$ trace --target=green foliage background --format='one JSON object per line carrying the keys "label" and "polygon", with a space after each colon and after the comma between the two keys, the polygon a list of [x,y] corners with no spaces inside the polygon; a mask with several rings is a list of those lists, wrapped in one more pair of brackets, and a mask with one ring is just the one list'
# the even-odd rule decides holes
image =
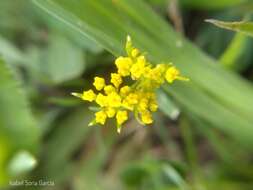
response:
{"label": "green foliage background", "polygon": [[[209,18],[231,21],[241,20],[246,16],[250,18],[252,2],[245,0],[217,0],[209,1],[187,0],[137,0],[16,0],[12,1],[2,0],[0,4],[0,53],[2,57],[0,61],[0,186],[4,189],[10,187],[10,181],[28,179],[32,181],[54,181],[54,186],[38,186],[36,189],[149,189],[154,190],[173,189],[225,189],[234,190],[241,189],[250,190],[253,186],[253,170],[252,159],[253,131],[252,40],[240,33],[236,34],[215,27],[203,21]],[[172,61],[191,81],[187,83],[177,82],[171,86],[164,86],[158,93],[160,110],[155,116],[155,124],[151,127],[139,127],[137,123],[131,120],[123,129],[123,133],[118,136],[113,122],[103,127],[87,127],[93,113],[88,109],[88,105],[70,96],[71,92],[89,88],[92,82],[92,76],[98,75],[107,76],[113,69],[114,57],[124,54],[125,37],[129,34],[135,44],[155,63]],[[178,22],[178,18],[182,20],[185,33],[176,32],[172,24]],[[17,189],[35,189],[35,186],[16,186]],[[172,14],[177,13],[177,20]]]}

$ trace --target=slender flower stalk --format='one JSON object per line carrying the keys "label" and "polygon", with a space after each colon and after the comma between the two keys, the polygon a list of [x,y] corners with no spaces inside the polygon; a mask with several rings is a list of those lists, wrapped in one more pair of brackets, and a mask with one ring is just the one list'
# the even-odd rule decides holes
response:
{"label": "slender flower stalk", "polygon": [[[82,92],[82,94],[78,93],[71,93],[75,96],[89,102],[94,102],[99,106],[94,119],[89,125],[99,124],[104,125],[108,117],[109,118],[116,118],[117,130],[120,133],[122,125],[129,119],[129,113],[133,113],[138,122],[144,125],[153,123],[152,112],[156,112],[158,108],[157,99],[155,91],[163,84],[166,82],[171,84],[176,80],[188,81],[189,79],[180,75],[180,71],[171,63],[167,64],[162,63],[154,66],[146,59],[145,55],[140,52],[137,48],[133,47],[131,39],[128,35],[126,45],[126,50],[127,56],[120,56],[114,61],[117,68],[117,72],[111,74],[110,84],[106,84],[105,79],[97,76],[94,79],[93,85],[96,89],[96,93],[91,89]],[[124,79],[131,80],[126,84]]]}

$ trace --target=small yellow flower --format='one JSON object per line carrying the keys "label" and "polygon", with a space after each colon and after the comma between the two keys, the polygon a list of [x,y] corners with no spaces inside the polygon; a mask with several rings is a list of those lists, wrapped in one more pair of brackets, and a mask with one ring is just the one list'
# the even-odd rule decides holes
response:
{"label": "small yellow flower", "polygon": [[107,97],[100,93],[99,93],[96,98],[96,102],[99,106],[104,107],[108,105]]}
{"label": "small yellow flower", "polygon": [[112,93],[108,95],[107,100],[110,107],[117,107],[121,106],[121,98],[116,92],[112,92]]}
{"label": "small yellow flower", "polygon": [[105,80],[103,78],[99,77],[95,77],[94,80],[94,84],[93,82],[94,87],[98,90],[102,90],[105,85]]}
{"label": "small yellow flower", "polygon": [[150,65],[148,67],[147,65],[144,69],[144,74],[143,72],[144,76],[144,77],[149,78],[151,79],[152,77],[152,69]]}
{"label": "small yellow flower", "polygon": [[110,95],[109,94],[116,91],[115,87],[112,86],[112,85],[108,85],[104,87],[104,91],[106,95]]}
{"label": "small yellow flower", "polygon": [[173,66],[168,69],[167,70],[165,76],[166,80],[170,83],[171,83],[175,80],[177,79],[180,80],[189,81],[189,79],[185,77],[180,76],[180,73],[178,69],[177,69]]}
{"label": "small yellow flower", "polygon": [[155,68],[155,69],[159,70],[160,73],[164,73],[165,72],[167,67],[166,64],[162,64],[164,63],[160,64],[157,64]]}
{"label": "small yellow flower", "polygon": [[123,111],[119,110],[116,115],[117,124],[120,125],[124,123],[128,118],[128,116],[127,111]]}
{"label": "small yellow flower", "polygon": [[116,73],[112,73],[111,76],[111,82],[117,89],[119,87],[122,82],[122,79],[120,75]]}
{"label": "small yellow flower", "polygon": [[129,103],[125,98],[122,102],[122,105],[124,108],[129,110],[132,111],[134,110],[134,105]]}
{"label": "small yellow flower", "polygon": [[156,102],[152,101],[151,103],[150,101],[149,107],[150,111],[154,112],[157,111],[158,107],[158,104]]}
{"label": "small yellow flower", "polygon": [[106,112],[106,113],[108,117],[109,118],[115,117],[114,116],[116,112],[116,110],[114,108],[110,107],[108,107],[105,112]]}
{"label": "small yellow flower", "polygon": [[145,124],[151,124],[153,121],[151,113],[149,111],[145,111],[141,113],[141,121]]}
{"label": "small yellow flower", "polygon": [[140,112],[144,111],[148,109],[148,99],[146,98],[142,98],[139,103],[138,106],[138,111]]}
{"label": "small yellow flower", "polygon": [[140,55],[137,59],[137,63],[144,65],[146,65],[146,61],[147,62],[145,57],[143,54],[141,57]]}
{"label": "small yellow flower", "polygon": [[167,69],[165,77],[168,82],[171,83],[176,79],[177,79],[177,78],[180,74],[180,72],[174,67],[169,67],[171,68]]}
{"label": "small yellow flower", "polygon": [[86,100],[90,102],[94,101],[96,98],[96,94],[92,91],[94,90],[89,89],[91,90],[85,91],[84,91],[81,97],[83,100]]}
{"label": "small yellow flower", "polygon": [[122,103],[122,106],[127,109],[133,111],[134,109],[134,107],[138,102],[139,97],[138,94],[134,93],[128,93],[130,94],[126,96]]}
{"label": "small yellow flower", "polygon": [[150,75],[152,76],[150,76],[152,80],[153,80],[159,84],[162,84],[164,81],[164,73],[166,69],[166,66],[163,64],[159,64],[154,68],[152,69]]}
{"label": "small yellow flower", "polygon": [[122,76],[128,76],[130,73],[130,69],[132,65],[132,63],[133,63],[131,58],[127,57],[120,57],[116,59],[115,63],[117,67],[118,71],[118,73]]}
{"label": "small yellow flower", "polygon": [[122,96],[126,96],[130,93],[131,89],[129,86],[125,86],[121,88],[120,91],[120,95]]}
{"label": "small yellow flower", "polygon": [[133,65],[130,70],[132,79],[135,80],[139,79],[142,75],[143,74],[145,73],[145,65],[146,63],[145,58],[144,56],[140,56],[139,58],[138,56],[137,62],[134,64]]}
{"label": "small yellow flower", "polygon": [[138,103],[138,98],[139,98],[138,94],[134,93],[130,93],[125,99],[130,105],[133,105]]}
{"label": "small yellow flower", "polygon": [[103,111],[98,111],[100,112],[96,112],[95,115],[95,121],[96,123],[100,123],[100,124],[104,125],[107,117],[106,113]]}

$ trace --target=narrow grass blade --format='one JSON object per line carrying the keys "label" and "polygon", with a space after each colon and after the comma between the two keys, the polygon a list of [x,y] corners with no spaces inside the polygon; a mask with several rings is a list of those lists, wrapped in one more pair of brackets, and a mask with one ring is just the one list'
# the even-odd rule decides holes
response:
{"label": "narrow grass blade", "polygon": [[221,28],[222,28],[238,32],[240,32],[249,36],[253,37],[253,22],[248,22],[244,21],[238,22],[226,22],[212,19],[208,19],[205,21],[213,24]]}

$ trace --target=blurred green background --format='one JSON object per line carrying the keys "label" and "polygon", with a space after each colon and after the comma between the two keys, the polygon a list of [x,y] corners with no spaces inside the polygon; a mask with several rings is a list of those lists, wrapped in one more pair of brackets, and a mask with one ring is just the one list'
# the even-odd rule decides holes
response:
{"label": "blurred green background", "polygon": [[[230,190],[253,190],[253,46],[252,39],[240,33],[236,33],[218,28],[204,21],[207,19],[230,21],[252,20],[253,2],[245,0],[64,0],[0,0],[0,156],[0,190],[10,189],[76,190]],[[191,81],[187,83],[177,82],[158,91],[159,110],[154,116],[155,123],[151,126],[140,126],[134,119],[130,119],[123,128],[121,134],[117,134],[115,125],[112,121],[103,126],[87,127],[94,113],[88,109],[89,105],[70,95],[71,92],[78,92],[91,87],[94,75],[108,76],[115,68],[113,63],[116,56],[124,54],[124,45],[127,34],[131,36],[134,44],[147,54],[148,58],[155,63],[172,61]]]}

